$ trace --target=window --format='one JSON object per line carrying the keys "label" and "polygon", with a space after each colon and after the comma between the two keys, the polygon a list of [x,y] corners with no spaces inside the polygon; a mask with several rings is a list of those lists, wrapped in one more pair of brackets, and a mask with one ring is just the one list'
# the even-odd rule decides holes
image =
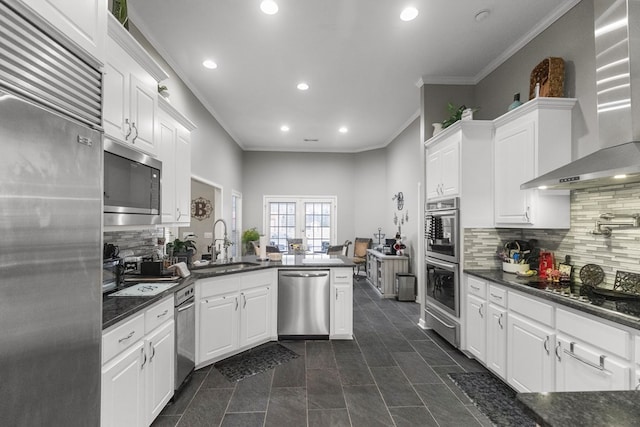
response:
{"label": "window", "polygon": [[288,239],[302,239],[303,247],[309,252],[323,253],[331,243],[336,241],[336,197],[265,197],[265,225],[264,229],[268,230],[270,244],[277,246],[282,251],[288,251]]}

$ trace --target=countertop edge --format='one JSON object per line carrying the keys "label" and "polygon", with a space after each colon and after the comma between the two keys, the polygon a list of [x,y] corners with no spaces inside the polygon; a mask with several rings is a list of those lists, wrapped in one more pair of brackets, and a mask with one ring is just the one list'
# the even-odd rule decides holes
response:
{"label": "countertop edge", "polygon": [[[498,269],[483,270],[479,269],[464,269],[463,273],[496,283],[515,290],[571,308],[586,313],[590,314],[615,323],[635,329],[640,330],[640,318],[630,315],[615,312],[592,304],[579,301],[543,290],[530,287],[522,283],[530,278],[520,278],[510,273],[505,273]],[[503,278],[507,274],[510,280]]]}

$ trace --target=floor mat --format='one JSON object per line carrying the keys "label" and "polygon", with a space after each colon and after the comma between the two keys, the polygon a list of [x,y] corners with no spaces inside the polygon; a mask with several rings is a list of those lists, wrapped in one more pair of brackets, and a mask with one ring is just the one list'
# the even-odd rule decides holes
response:
{"label": "floor mat", "polygon": [[499,379],[489,372],[471,372],[469,373],[449,373],[448,375],[452,380],[496,426],[505,427],[516,426],[518,427],[525,426],[535,427],[535,422],[525,414],[523,410],[516,401],[516,393]]}
{"label": "floor mat", "polygon": [[214,364],[214,367],[220,371],[229,381],[234,382],[239,381],[250,376],[260,373],[284,363],[300,356],[297,353],[279,344],[272,344],[270,343],[244,352]]}

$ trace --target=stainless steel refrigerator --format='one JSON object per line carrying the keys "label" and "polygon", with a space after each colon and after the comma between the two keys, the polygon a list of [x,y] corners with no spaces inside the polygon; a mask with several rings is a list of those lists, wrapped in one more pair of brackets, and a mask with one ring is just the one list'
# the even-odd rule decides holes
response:
{"label": "stainless steel refrigerator", "polygon": [[0,426],[98,426],[100,422],[101,310],[102,137],[100,129],[101,76],[99,71],[31,24],[4,1],[0,0],[0,90]]}

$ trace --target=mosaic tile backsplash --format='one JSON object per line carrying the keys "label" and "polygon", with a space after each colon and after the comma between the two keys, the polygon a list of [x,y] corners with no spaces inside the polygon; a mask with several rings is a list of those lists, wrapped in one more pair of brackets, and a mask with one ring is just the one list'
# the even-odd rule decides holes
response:
{"label": "mosaic tile backsplash", "polygon": [[162,247],[157,245],[157,239],[163,237],[164,232],[164,228],[151,228],[153,229],[120,231],[114,231],[104,232],[103,237],[104,243],[110,243],[118,246],[121,253],[126,250],[132,250],[135,256],[140,256],[147,255],[154,252],[157,248],[159,249]]}
{"label": "mosaic tile backsplash", "polygon": [[602,267],[605,273],[605,281],[601,286],[612,288],[617,270],[640,273],[640,228],[614,228],[610,238],[590,233],[595,229],[595,222],[603,213],[624,214],[640,213],[640,183],[602,187],[592,189],[576,190],[571,191],[571,228],[567,230],[493,229],[464,229],[464,268],[500,268],[501,264],[496,255],[497,249],[510,240],[524,240],[537,239],[542,249],[554,251],[556,262],[564,260],[565,255],[569,255],[574,266],[573,277],[579,280],[579,271],[582,266],[593,263]]}

